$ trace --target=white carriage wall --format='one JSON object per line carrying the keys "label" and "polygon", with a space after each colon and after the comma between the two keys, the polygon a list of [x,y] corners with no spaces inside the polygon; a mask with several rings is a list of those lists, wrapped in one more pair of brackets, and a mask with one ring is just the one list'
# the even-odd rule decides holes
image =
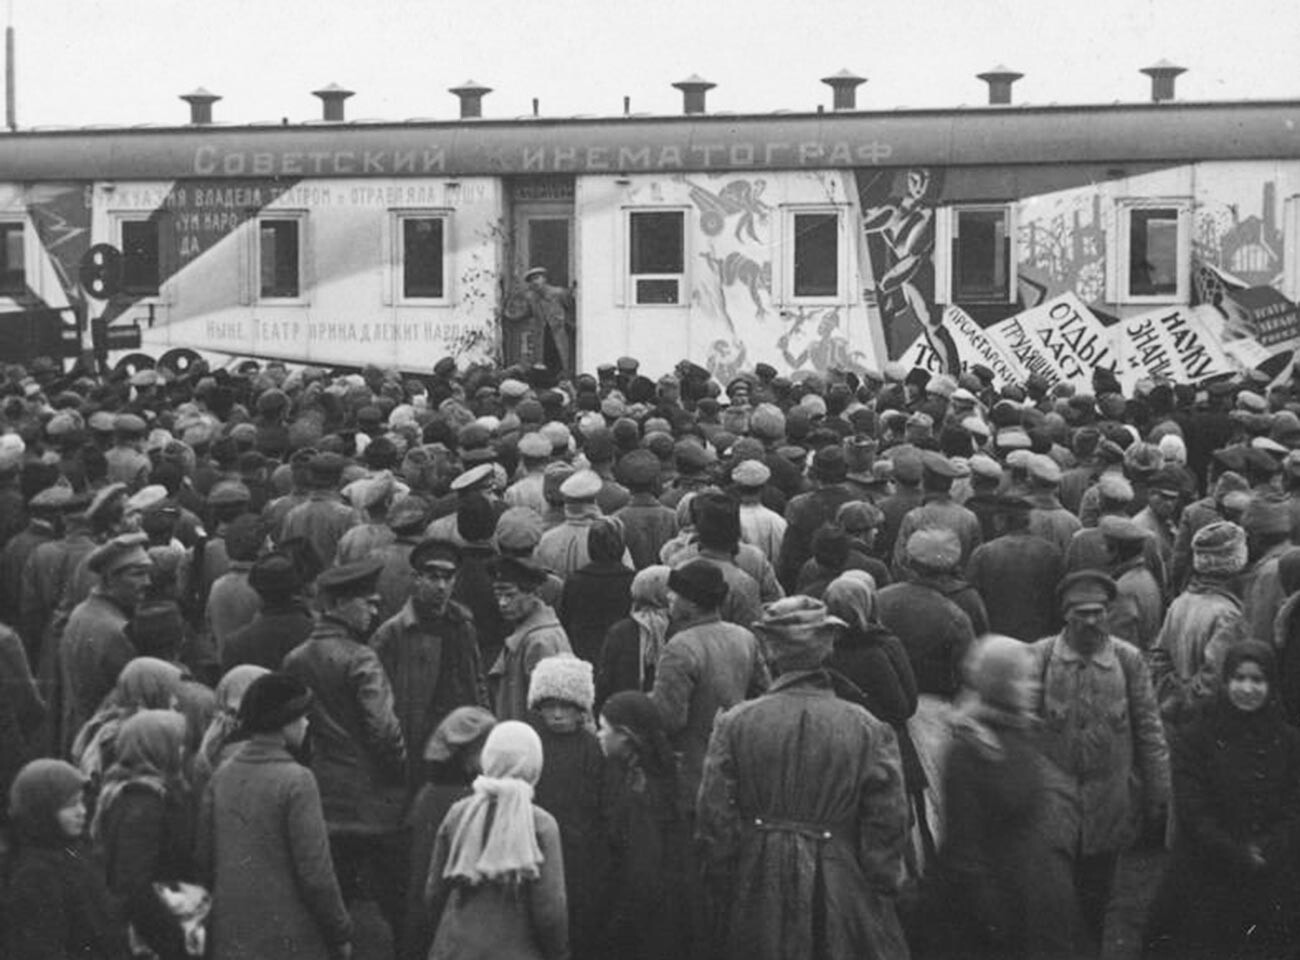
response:
{"label": "white carriage wall", "polygon": [[[724,382],[741,370],[765,361],[784,373],[881,367],[863,292],[869,270],[859,264],[858,201],[852,173],[837,171],[757,172],[751,175],[732,173],[705,173],[578,177],[575,196],[577,228],[579,367],[587,370],[622,355],[635,356],[652,375],[668,371],[683,357],[705,366]],[[634,211],[679,210],[685,214],[684,266],[676,305],[639,305],[629,273],[629,215]],[[837,295],[817,298],[797,298],[794,288],[794,216],[801,212],[838,214]]]}
{"label": "white carriage wall", "polygon": [[[305,180],[250,199],[250,184],[234,180],[197,183],[134,183],[96,190],[93,233],[97,239],[119,245],[121,220],[161,211],[162,229],[162,262],[178,264],[162,283],[158,296],[137,301],[116,323],[138,320],[143,330],[143,350],[156,356],[177,347],[325,364],[358,365],[369,363],[427,370],[438,358],[451,353],[465,362],[490,357],[495,350],[497,305],[503,257],[503,194],[496,178],[433,179],[370,178]],[[444,295],[438,299],[408,300],[402,291],[400,216],[442,218]],[[299,226],[299,297],[264,300],[260,295],[258,218],[295,219]],[[206,219],[235,218],[230,229],[212,228]]]}

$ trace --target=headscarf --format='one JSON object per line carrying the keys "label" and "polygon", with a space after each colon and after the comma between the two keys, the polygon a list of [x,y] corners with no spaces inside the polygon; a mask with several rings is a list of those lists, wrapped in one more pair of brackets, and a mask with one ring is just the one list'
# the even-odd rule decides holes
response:
{"label": "headscarf", "polygon": [[[1224,656],[1219,685],[1219,707],[1231,720],[1248,727],[1281,722],[1280,698],[1276,654],[1266,643],[1253,639],[1235,643],[1229,647]],[[1268,686],[1268,695],[1264,707],[1247,715],[1230,703],[1228,696],[1228,682],[1242,662],[1255,662],[1265,674]]]}
{"label": "headscarf", "polygon": [[674,768],[674,757],[668,741],[661,712],[647,694],[637,691],[620,691],[607,699],[601,709],[601,715],[608,724],[618,728],[629,737],[637,751],[638,762],[650,773],[661,776],[673,774]]}
{"label": "headscarf", "polygon": [[99,779],[116,757],[116,742],[122,723],[130,716],[141,710],[170,710],[182,697],[183,671],[179,667],[166,661],[150,657],[136,657],[124,667],[115,685],[96,712],[77,734],[71,749],[71,758],[92,781]]}
{"label": "headscarf", "polygon": [[465,801],[466,806],[451,842],[444,877],[477,885],[484,882],[518,883],[538,878],[543,857],[537,842],[532,798],[543,764],[542,743],[537,733],[527,724],[517,721],[504,721],[493,728],[484,745],[481,757],[483,773],[473,782],[473,795]]}
{"label": "headscarf", "polygon": [[255,679],[269,672],[266,668],[252,664],[242,664],[231,669],[219,681],[215,691],[217,711],[206,729],[195,760],[195,768],[198,776],[207,779],[216,768],[222,751],[231,740],[238,725],[239,707],[245,692]]}
{"label": "headscarf", "polygon": [[9,814],[16,833],[25,842],[33,846],[48,847],[59,846],[68,841],[57,821],[57,813],[84,792],[87,779],[72,765],[62,760],[43,758],[27,763],[18,773],[11,786],[9,794]]}
{"label": "headscarf", "polygon": [[105,776],[91,828],[92,838],[101,839],[103,820],[127,784],[139,784],[163,797],[183,784],[182,767],[187,725],[183,715],[173,710],[141,710],[122,722],[117,739],[117,759]]}
{"label": "headscarf", "polygon": [[850,571],[840,575],[828,585],[823,595],[823,599],[830,614],[844,621],[855,631],[865,631],[876,621],[876,601],[874,579],[867,573],[866,578],[850,575],[864,571]]}
{"label": "headscarf", "polygon": [[639,571],[633,578],[630,589],[631,603],[630,617],[638,626],[639,638],[638,684],[640,689],[646,689],[646,671],[657,664],[669,628],[668,597],[668,580],[672,569],[664,565],[653,565]]}

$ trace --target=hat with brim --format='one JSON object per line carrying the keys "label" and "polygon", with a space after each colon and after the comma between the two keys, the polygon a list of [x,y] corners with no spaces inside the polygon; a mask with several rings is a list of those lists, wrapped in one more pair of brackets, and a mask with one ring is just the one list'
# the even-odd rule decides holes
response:
{"label": "hat with brim", "polygon": [[1062,610],[1075,606],[1087,604],[1108,604],[1114,600],[1118,591],[1115,581],[1105,573],[1095,570],[1080,570],[1065,577],[1058,586],[1057,595]]}
{"label": "hat with brim", "polygon": [[311,708],[313,696],[309,687],[294,676],[281,672],[271,672],[256,678],[245,692],[240,702],[238,715],[239,725],[243,732],[250,735],[274,732],[306,715]]}
{"label": "hat with brim", "polygon": [[545,583],[549,576],[549,571],[544,567],[530,560],[511,556],[503,556],[497,558],[492,564],[490,571],[494,584],[512,585],[527,590],[535,589]]}
{"label": "hat with brim", "polygon": [[451,482],[450,489],[454,492],[465,492],[490,482],[495,473],[492,463],[482,463],[463,472]]}
{"label": "hat with brim", "polygon": [[412,550],[409,559],[410,566],[417,571],[424,571],[437,568],[456,569],[460,564],[462,553],[458,544],[449,540],[434,538],[423,541]]}
{"label": "hat with brim", "polygon": [[343,598],[373,594],[379,576],[384,567],[384,562],[376,557],[333,567],[322,573],[317,579],[318,591],[336,598]]}
{"label": "hat with brim", "polygon": [[546,268],[540,266],[536,266],[527,270],[523,275],[523,279],[526,281],[531,279],[536,276],[540,276],[544,278],[548,276],[548,272]]}
{"label": "hat with brim", "polygon": [[128,567],[152,567],[152,561],[145,547],[149,539],[142,533],[132,533],[114,537],[94,550],[86,560],[88,569],[102,578]]}
{"label": "hat with brim", "polygon": [[835,642],[847,625],[839,618],[829,615],[825,603],[807,596],[795,595],[766,605],[763,609],[763,618],[752,625],[753,630],[763,643],[769,659],[783,672],[799,669],[811,669],[821,665],[833,651]]}

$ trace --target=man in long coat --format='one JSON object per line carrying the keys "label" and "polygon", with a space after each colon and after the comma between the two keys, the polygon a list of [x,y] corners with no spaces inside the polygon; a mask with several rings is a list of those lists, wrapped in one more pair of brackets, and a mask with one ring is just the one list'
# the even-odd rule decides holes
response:
{"label": "man in long coat", "polygon": [[842,623],[827,614],[821,601],[795,596],[769,606],[757,628],[768,659],[779,676],[766,695],[731,708],[717,719],[710,739],[697,806],[698,832],[721,932],[717,955],[738,960],[783,960],[790,957],[906,958],[908,953],[894,907],[909,821],[898,745],[893,730],[862,707],[836,697],[824,665]]}

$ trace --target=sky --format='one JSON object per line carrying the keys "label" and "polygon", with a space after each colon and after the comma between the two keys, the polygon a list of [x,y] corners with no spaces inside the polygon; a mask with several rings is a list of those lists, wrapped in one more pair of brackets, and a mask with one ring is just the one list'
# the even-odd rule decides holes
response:
{"label": "sky", "polygon": [[537,97],[542,116],[619,115],[626,95],[634,113],[679,113],[682,99],[671,83],[697,73],[718,85],[708,97],[709,111],[760,112],[830,107],[830,90],[818,79],[845,68],[868,79],[858,96],[859,108],[946,107],[986,102],[986,86],[974,76],[1001,63],[1025,74],[1012,93],[1015,103],[1088,103],[1148,100],[1150,81],[1136,71],[1163,58],[1189,69],[1178,81],[1179,100],[1300,98],[1300,0],[799,0],[659,0],[636,4],[621,0],[423,0],[7,0],[17,35],[17,119],[20,127],[186,123],[189,109],[178,97],[200,85],[224,97],[213,109],[217,123],[296,122],[319,118],[321,105],[309,92],[335,81],[357,93],[347,104],[348,119],[455,118],[459,107],[448,89],[470,78],[494,89],[484,102],[485,117],[507,118],[530,113]]}

